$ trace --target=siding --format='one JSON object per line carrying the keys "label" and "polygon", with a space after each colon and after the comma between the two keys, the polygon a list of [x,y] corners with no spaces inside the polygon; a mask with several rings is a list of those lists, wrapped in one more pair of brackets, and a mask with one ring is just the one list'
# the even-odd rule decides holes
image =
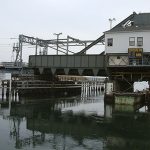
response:
{"label": "siding", "polygon": [[[139,32],[120,32],[105,34],[105,52],[108,53],[128,53],[128,48],[143,48],[143,52],[150,52],[150,31],[142,32],[143,31]],[[129,46],[129,37],[135,37],[135,46]],[[143,37],[143,46],[137,46],[137,37]],[[113,38],[113,46],[107,46],[107,39],[109,38]]]}

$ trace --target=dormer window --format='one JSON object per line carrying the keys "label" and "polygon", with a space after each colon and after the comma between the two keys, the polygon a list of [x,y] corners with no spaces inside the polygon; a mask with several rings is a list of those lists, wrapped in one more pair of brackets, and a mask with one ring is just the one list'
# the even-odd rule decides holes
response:
{"label": "dormer window", "polygon": [[129,46],[135,46],[135,37],[129,37]]}
{"label": "dormer window", "polygon": [[143,46],[143,37],[137,37],[137,46]]}
{"label": "dormer window", "polygon": [[107,41],[107,46],[113,46],[113,38],[108,38]]}

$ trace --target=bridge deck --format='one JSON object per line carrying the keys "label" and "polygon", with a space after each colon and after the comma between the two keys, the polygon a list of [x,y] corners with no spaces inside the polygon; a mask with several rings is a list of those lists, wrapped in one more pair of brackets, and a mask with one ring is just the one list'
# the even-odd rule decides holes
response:
{"label": "bridge deck", "polygon": [[38,68],[43,71],[43,69],[48,68],[50,68],[51,69],[53,73],[58,69],[64,69],[65,74],[68,74],[69,70],[74,69],[78,70],[78,73],[81,74],[82,74],[84,70],[91,70],[93,73],[93,75],[97,75],[100,70],[104,70],[105,68],[105,56],[103,55],[32,55],[30,56],[29,57],[29,67],[36,68]]}

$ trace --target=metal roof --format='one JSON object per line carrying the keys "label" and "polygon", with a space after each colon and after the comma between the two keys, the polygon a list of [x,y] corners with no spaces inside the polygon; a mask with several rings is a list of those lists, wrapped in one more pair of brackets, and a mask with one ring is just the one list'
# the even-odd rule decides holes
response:
{"label": "metal roof", "polygon": [[124,32],[129,31],[135,31],[146,30],[150,30],[150,13],[142,13],[136,14],[135,12],[129,16],[125,19],[110,30],[109,30],[104,33],[118,32],[122,31],[120,32],[126,31]]}

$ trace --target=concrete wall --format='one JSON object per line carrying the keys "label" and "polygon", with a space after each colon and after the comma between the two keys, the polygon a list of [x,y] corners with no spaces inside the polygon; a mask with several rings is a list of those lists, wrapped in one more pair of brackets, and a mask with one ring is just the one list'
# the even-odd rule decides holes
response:
{"label": "concrete wall", "polygon": [[[105,36],[105,52],[108,53],[128,53],[128,48],[143,48],[143,52],[150,52],[150,31],[143,31],[139,32],[124,32],[106,33]],[[135,46],[129,46],[129,37],[135,37]],[[143,37],[143,46],[137,46],[137,37]],[[107,46],[107,39],[109,38],[113,38],[113,46]]]}

